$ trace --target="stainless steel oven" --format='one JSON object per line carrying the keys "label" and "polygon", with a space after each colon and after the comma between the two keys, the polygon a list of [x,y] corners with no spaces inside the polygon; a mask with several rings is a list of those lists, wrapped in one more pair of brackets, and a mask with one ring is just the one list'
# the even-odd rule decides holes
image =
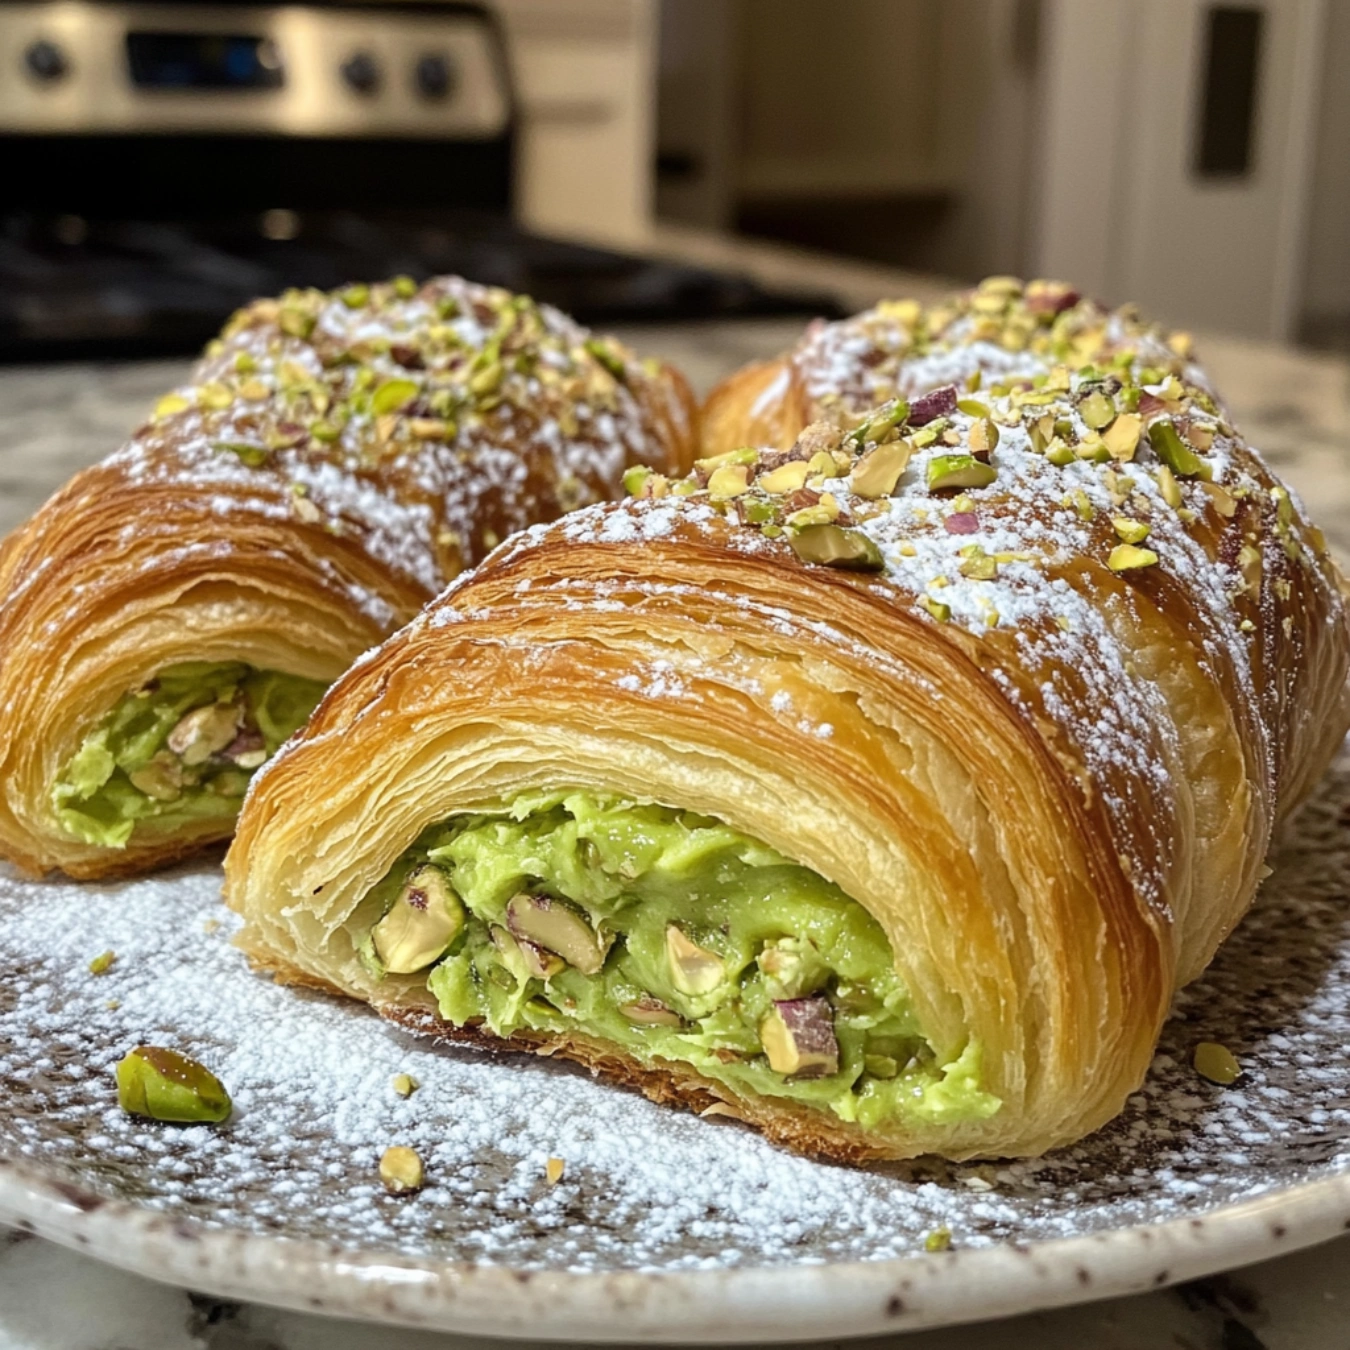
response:
{"label": "stainless steel oven", "polygon": [[213,334],[234,307],[290,286],[337,286],[354,279],[453,272],[535,294],[594,322],[832,309],[828,299],[769,294],[748,280],[544,238],[520,229],[511,218],[516,116],[506,41],[495,15],[483,5],[460,3],[181,4],[50,0],[46,3],[0,3],[0,360],[190,352]]}

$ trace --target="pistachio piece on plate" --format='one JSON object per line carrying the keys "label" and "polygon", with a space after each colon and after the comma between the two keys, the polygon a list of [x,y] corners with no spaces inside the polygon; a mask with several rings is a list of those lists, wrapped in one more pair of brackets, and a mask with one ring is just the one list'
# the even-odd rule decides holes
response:
{"label": "pistachio piece on plate", "polygon": [[674,924],[668,924],[665,931],[665,948],[672,981],[678,992],[695,997],[710,993],[724,981],[726,974],[724,962],[716,954],[694,943]]}
{"label": "pistachio piece on plate", "polygon": [[1231,1085],[1241,1074],[1241,1068],[1237,1060],[1229,1050],[1221,1044],[1212,1042],[1200,1042],[1193,1052],[1193,1066],[1198,1074],[1213,1083],[1223,1086]]}
{"label": "pistachio piece on plate", "polygon": [[385,971],[395,974],[410,974],[428,967],[443,955],[463,928],[465,921],[464,907],[441,869],[431,864],[425,864],[413,870],[390,909],[371,929],[374,954]]}
{"label": "pistachio piece on plate", "polygon": [[839,1067],[839,1047],[835,1034],[831,1006],[825,998],[816,997],[777,1001],[759,1026],[760,1039],[772,1070],[783,1075],[804,1078],[826,1077],[836,1073]]}
{"label": "pistachio piece on plate", "polygon": [[141,1045],[129,1052],[116,1066],[119,1104],[128,1114],[176,1123],[223,1122],[231,1113],[231,1103],[227,1091],[217,1078],[200,1063],[174,1050]]}
{"label": "pistachio piece on plate", "polygon": [[392,1195],[408,1195],[420,1190],[424,1184],[424,1170],[421,1158],[414,1149],[404,1146],[391,1146],[385,1150],[380,1159],[378,1168],[380,1177],[387,1191]]}
{"label": "pistachio piece on plate", "polygon": [[598,974],[603,966],[607,949],[585,918],[568,904],[547,895],[533,895],[523,892],[513,897],[506,906],[507,925],[514,938],[527,940],[560,957],[586,975]]}

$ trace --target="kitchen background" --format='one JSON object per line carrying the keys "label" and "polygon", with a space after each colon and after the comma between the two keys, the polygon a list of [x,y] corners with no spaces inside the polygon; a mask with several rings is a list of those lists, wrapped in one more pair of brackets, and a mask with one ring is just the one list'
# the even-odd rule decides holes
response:
{"label": "kitchen background", "polygon": [[[535,289],[592,319],[828,310],[810,269],[773,273],[768,292],[690,266],[738,261],[728,242],[752,237],[967,281],[992,272],[1062,275],[1109,300],[1134,299],[1171,323],[1251,337],[1340,345],[1350,342],[1350,89],[1350,7],[1341,0],[1269,0],[1257,5],[1165,0],[496,0],[500,30],[467,7],[440,3],[267,6],[57,1],[0,5],[0,151],[9,162],[0,194],[0,353],[9,358],[192,350],[240,299],[290,283],[334,284],[349,276],[462,268]],[[502,228],[507,212],[533,234],[584,240],[683,265],[680,274],[540,243]],[[746,266],[764,281],[765,250]]]}
{"label": "kitchen background", "polygon": [[[809,315],[850,313],[889,293],[928,297],[992,271],[1063,276],[1113,302],[1135,299],[1164,320],[1193,329],[1240,426],[1316,504],[1333,546],[1350,551],[1350,123],[1350,0],[659,0],[498,0],[494,5],[120,3],[0,3],[0,363],[0,532],[13,526],[76,469],[113,450],[238,303],[288,286],[450,270],[532,291],[683,365],[701,390],[742,362],[789,346]],[[377,1332],[165,1290],[16,1234],[0,1238],[0,1350],[134,1347],[468,1346],[451,1338]],[[910,1340],[911,1345],[1290,1347],[1344,1346],[1350,1238],[1314,1252],[1147,1296]]]}

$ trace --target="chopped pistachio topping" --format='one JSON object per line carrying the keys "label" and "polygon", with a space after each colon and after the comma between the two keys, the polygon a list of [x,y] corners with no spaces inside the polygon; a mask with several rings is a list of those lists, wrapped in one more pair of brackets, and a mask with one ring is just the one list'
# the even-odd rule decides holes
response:
{"label": "chopped pistachio topping", "polygon": [[400,1073],[393,1078],[392,1083],[393,1089],[398,1096],[405,1098],[410,1097],[419,1085],[416,1079],[406,1073]]}
{"label": "chopped pistachio topping", "polygon": [[952,1236],[950,1230],[944,1226],[930,1232],[925,1239],[925,1251],[932,1253],[945,1252],[951,1248]]}
{"label": "chopped pistachio topping", "polygon": [[1170,420],[1163,419],[1155,422],[1148,429],[1150,442],[1159,459],[1178,478],[1210,477],[1212,471],[1209,465],[1184,443],[1175,426]]}
{"label": "chopped pistachio topping", "polygon": [[1159,560],[1158,554],[1149,549],[1139,547],[1124,542],[1112,549],[1108,559],[1108,567],[1115,572],[1121,572],[1146,568],[1157,564]]}
{"label": "chopped pistachio topping", "polygon": [[1116,535],[1126,544],[1139,544],[1150,535],[1150,526],[1145,522],[1123,517],[1114,517],[1112,522]]}
{"label": "chopped pistachio topping", "polygon": [[989,485],[997,476],[992,466],[981,462],[969,454],[936,455],[928,464],[926,478],[928,488],[933,491],[960,488],[977,488]]}
{"label": "chopped pistachio topping", "polygon": [[558,1184],[562,1180],[565,1170],[565,1160],[557,1157],[551,1157],[546,1160],[545,1171],[546,1181],[550,1186]]}
{"label": "chopped pistachio topping", "polygon": [[790,534],[789,541],[793,550],[802,561],[846,570],[874,572],[884,570],[884,559],[877,544],[860,530],[843,528],[832,524],[822,523],[807,526]]}
{"label": "chopped pistachio topping", "polygon": [[116,960],[116,954],[111,950],[107,950],[95,957],[89,962],[88,969],[93,975],[101,975],[107,972]]}
{"label": "chopped pistachio topping", "polygon": [[861,497],[878,498],[887,496],[893,491],[913,452],[913,445],[901,439],[877,446],[863,454],[854,465],[849,476],[849,488]]}

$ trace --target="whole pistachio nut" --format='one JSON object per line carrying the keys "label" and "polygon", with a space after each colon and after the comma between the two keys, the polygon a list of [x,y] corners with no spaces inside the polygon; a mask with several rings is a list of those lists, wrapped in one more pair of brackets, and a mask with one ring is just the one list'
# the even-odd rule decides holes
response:
{"label": "whole pistachio nut", "polygon": [[463,928],[465,921],[464,907],[441,869],[431,864],[424,864],[412,872],[390,908],[370,931],[374,952],[384,970],[393,974],[410,974],[428,967],[443,955]]}
{"label": "whole pistachio nut", "polygon": [[607,948],[583,915],[566,903],[546,895],[533,895],[523,892],[513,897],[506,906],[507,927],[515,938],[524,939],[562,958],[585,975],[598,974],[604,964]]}
{"label": "whole pistachio nut", "polygon": [[217,1078],[200,1063],[174,1050],[143,1045],[131,1050],[116,1067],[119,1103],[128,1114],[175,1123],[222,1123],[231,1114],[231,1102],[227,1091]]}

